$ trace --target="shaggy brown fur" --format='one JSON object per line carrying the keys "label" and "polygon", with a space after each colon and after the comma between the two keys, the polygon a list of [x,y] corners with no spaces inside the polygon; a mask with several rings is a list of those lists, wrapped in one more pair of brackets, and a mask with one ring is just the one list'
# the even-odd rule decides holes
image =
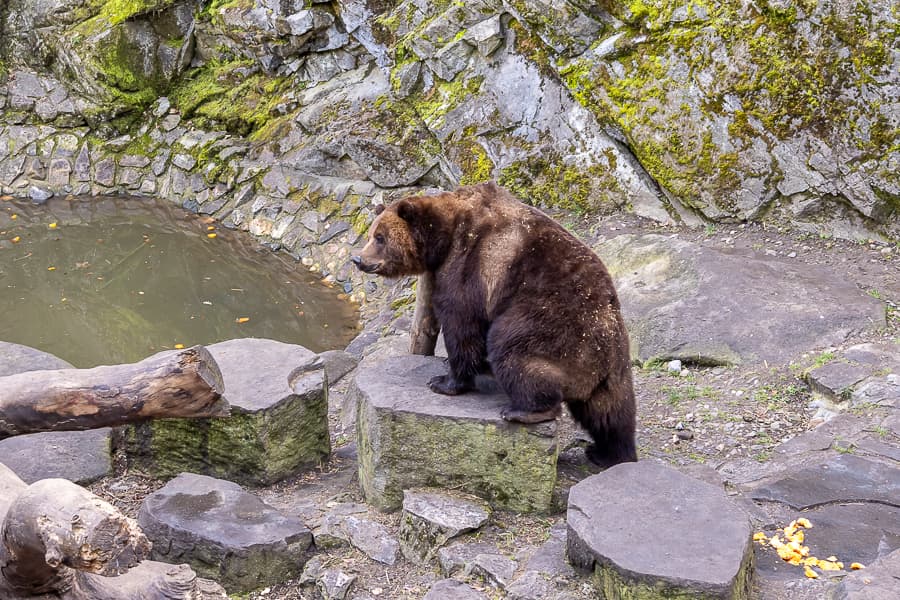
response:
{"label": "shaggy brown fur", "polygon": [[591,250],[545,214],[522,203],[494,183],[485,183],[448,193],[404,199],[386,208],[371,225],[367,246],[351,260],[363,271],[390,277],[433,271],[435,275],[434,308],[443,331],[451,372],[431,380],[428,385],[438,393],[453,395],[474,389],[474,376],[489,369],[512,401],[502,415],[508,420],[530,423],[551,419],[559,414],[561,403],[566,402],[573,417],[591,434],[595,442],[587,453],[595,463],[607,465],[636,460],[635,435],[636,412],[627,334],[612,279],[599,258]]}

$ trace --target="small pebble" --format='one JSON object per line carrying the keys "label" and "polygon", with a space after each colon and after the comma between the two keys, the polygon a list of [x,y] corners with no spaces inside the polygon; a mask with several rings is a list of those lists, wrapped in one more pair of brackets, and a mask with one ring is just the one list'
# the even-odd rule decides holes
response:
{"label": "small pebble", "polygon": [[670,372],[676,372],[680,373],[682,369],[682,362],[676,359],[671,361],[667,363],[667,370]]}
{"label": "small pebble", "polygon": [[689,440],[693,439],[694,435],[692,431],[686,430],[682,430],[684,431],[677,431],[676,436],[681,440]]}
{"label": "small pebble", "polygon": [[797,253],[792,251],[787,256],[790,258],[795,258],[797,255]]}

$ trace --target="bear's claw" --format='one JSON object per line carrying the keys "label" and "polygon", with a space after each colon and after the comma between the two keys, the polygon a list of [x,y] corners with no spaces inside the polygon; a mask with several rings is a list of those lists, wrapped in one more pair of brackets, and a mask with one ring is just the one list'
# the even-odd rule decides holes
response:
{"label": "bear's claw", "polygon": [[551,421],[557,418],[561,413],[561,406],[557,405],[545,411],[528,411],[518,410],[511,407],[508,407],[501,410],[501,416],[504,420],[529,424]]}

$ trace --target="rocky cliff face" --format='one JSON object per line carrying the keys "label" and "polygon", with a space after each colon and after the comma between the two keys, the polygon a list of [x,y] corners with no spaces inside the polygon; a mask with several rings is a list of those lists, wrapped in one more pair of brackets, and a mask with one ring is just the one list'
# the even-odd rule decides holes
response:
{"label": "rocky cliff face", "polygon": [[5,193],[23,193],[33,188],[60,193],[155,193],[215,215],[318,263],[317,247],[335,238],[349,244],[366,225],[371,204],[417,187],[450,186],[494,178],[534,204],[580,211],[629,210],[660,221],[732,221],[784,218],[824,235],[900,237],[900,52],[896,44],[900,26],[897,4],[886,0],[635,1],[630,3],[533,0],[454,2],[355,0],[324,2],[289,0],[10,0],[2,16],[0,58],[0,185]]}

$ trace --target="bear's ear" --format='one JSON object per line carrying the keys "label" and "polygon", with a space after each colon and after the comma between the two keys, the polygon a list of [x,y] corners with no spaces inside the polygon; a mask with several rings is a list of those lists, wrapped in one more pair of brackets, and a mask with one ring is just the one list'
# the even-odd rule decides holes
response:
{"label": "bear's ear", "polygon": [[374,215],[377,216],[381,214],[385,209],[385,205],[383,203],[381,204],[377,204],[374,208]]}
{"label": "bear's ear", "polygon": [[420,212],[418,206],[412,202],[406,199],[398,201],[396,211],[398,216],[409,223],[415,222],[418,218]]}

